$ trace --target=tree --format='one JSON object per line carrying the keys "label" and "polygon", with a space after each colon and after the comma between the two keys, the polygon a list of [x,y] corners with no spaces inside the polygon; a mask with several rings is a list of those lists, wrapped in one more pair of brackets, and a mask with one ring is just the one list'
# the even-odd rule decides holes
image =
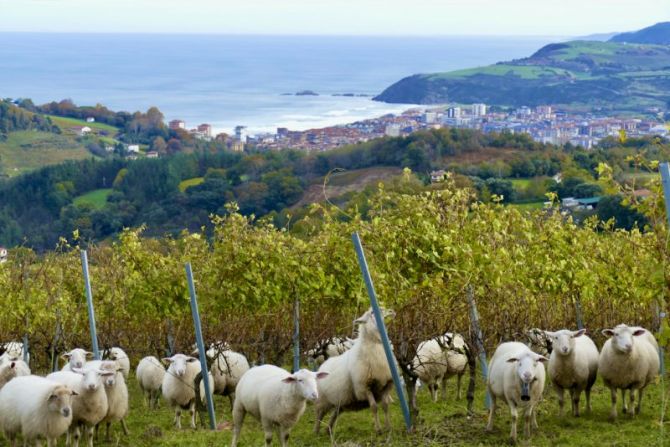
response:
{"label": "tree", "polygon": [[152,150],[157,152],[163,155],[167,152],[167,144],[163,137],[159,136],[153,140],[151,147]]}

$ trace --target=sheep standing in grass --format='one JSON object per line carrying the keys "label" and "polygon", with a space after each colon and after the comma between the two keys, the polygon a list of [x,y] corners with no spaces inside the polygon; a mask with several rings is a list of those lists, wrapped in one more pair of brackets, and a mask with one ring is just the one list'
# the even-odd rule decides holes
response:
{"label": "sheep standing in grass", "polygon": [[[457,399],[461,399],[461,382],[467,366],[466,346],[465,341],[461,335],[448,332],[443,335],[421,343],[417,350],[417,354],[413,360],[412,365],[421,382],[427,385],[434,402],[437,402],[437,393],[438,383],[441,381],[442,399],[446,399],[446,382],[451,376],[457,375]],[[416,387],[412,397],[414,403],[416,398]]]}
{"label": "sheep standing in grass", "polygon": [[83,368],[86,363],[87,359],[92,358],[93,354],[80,348],[76,348],[62,355],[62,358],[66,360],[67,362],[62,369],[62,371],[72,371],[77,368],[79,369]]}
{"label": "sheep standing in grass", "polygon": [[490,362],[488,382],[488,388],[492,401],[486,430],[490,432],[493,428],[493,421],[498,399],[503,399],[509,406],[512,418],[512,425],[510,435],[512,442],[516,443],[517,437],[517,422],[519,409],[524,410],[525,423],[524,428],[525,437],[530,437],[532,422],[533,428],[537,428],[536,413],[536,407],[542,396],[545,380],[545,370],[542,362],[547,362],[547,358],[533,352],[523,343],[515,342],[507,342],[499,345]]}
{"label": "sheep standing in grass", "polygon": [[390,400],[390,393],[393,383],[389,366],[385,354],[375,317],[371,309],[354,322],[359,325],[359,333],[351,349],[339,356],[330,358],[322,364],[318,371],[328,373],[327,377],[317,382],[319,395],[316,404],[316,416],[315,433],[319,433],[321,422],[326,413],[333,410],[329,425],[329,431],[332,432],[339,413],[344,410],[358,410],[369,406],[374,416],[376,432],[382,432],[377,409],[380,402],[385,415],[386,428],[390,430],[390,424],[388,416],[388,407]]}
{"label": "sheep standing in grass", "polygon": [[104,377],[103,383],[108,403],[108,407],[107,414],[101,422],[106,425],[105,440],[110,442],[110,427],[113,422],[120,422],[125,435],[128,436],[129,432],[125,420],[129,410],[128,390],[121,369],[116,361],[110,360],[105,361],[93,361],[89,362],[85,365],[85,369],[97,369],[111,372],[114,374]]}
{"label": "sheep standing in grass", "polygon": [[13,380],[0,390],[0,429],[10,441],[12,446],[16,445],[16,435],[21,433],[25,442],[38,442],[42,437],[46,439],[49,447],[56,447],[57,439],[67,431],[72,421],[72,398],[77,393],[68,387],[38,376],[23,376]]}
{"label": "sheep standing in grass", "polygon": [[351,348],[353,345],[354,340],[348,338],[332,337],[332,338],[319,341],[315,347],[305,352],[308,365],[313,368],[319,366],[328,359],[342,354]]}
{"label": "sheep standing in grass", "polygon": [[[649,384],[654,381],[659,371],[659,355],[656,341],[648,331],[640,327],[629,327],[625,325],[619,325],[612,329],[605,329],[601,332],[609,338],[603,346],[599,360],[598,368],[606,387],[610,388],[611,396],[611,403],[610,420],[616,420],[617,414],[616,408],[617,388],[622,390],[623,413],[628,411],[625,399],[624,391],[628,389],[630,393],[630,412],[632,416],[641,411],[641,402],[644,388]],[[637,407],[634,406],[636,390],[637,392]]]}
{"label": "sheep standing in grass", "polygon": [[325,372],[316,373],[303,369],[293,374],[273,365],[263,365],[252,368],[243,375],[236,389],[233,411],[234,432],[231,446],[236,447],[237,445],[245,414],[249,413],[261,422],[265,435],[265,441],[267,446],[271,445],[274,427],[278,425],[281,445],[286,447],[290,429],[296,424],[304,412],[307,400],[313,401],[318,397],[317,380],[327,376]]}
{"label": "sheep standing in grass", "polygon": [[561,417],[564,412],[564,390],[569,390],[571,398],[573,415],[579,417],[579,404],[581,393],[585,391],[587,412],[591,412],[590,391],[597,377],[599,354],[596,344],[585,333],[585,328],[577,331],[561,330],[554,332],[547,331],[546,335],[551,341],[553,348],[548,364],[548,374],[557,392]]}
{"label": "sheep standing in grass", "polygon": [[121,348],[117,347],[112,347],[109,351],[109,359],[115,361],[121,369],[124,379],[127,379],[129,374],[130,368],[130,361],[128,356]]}
{"label": "sheep standing in grass", "polygon": [[152,356],[142,358],[136,369],[136,378],[140,387],[148,401],[149,408],[154,409],[158,407],[158,400],[161,392],[161,388],[165,374],[165,368],[157,358]]}
{"label": "sheep standing in grass", "polygon": [[68,433],[68,439],[66,443],[70,446],[70,438],[74,437],[74,447],[78,447],[81,434],[81,426],[85,427],[88,447],[93,447],[93,437],[95,426],[103,420],[107,414],[108,408],[108,401],[102,381],[103,377],[113,376],[115,372],[96,369],[77,369],[73,371],[60,371],[48,375],[47,379],[67,386],[77,393],[72,402],[72,409],[73,413],[72,424]]}
{"label": "sheep standing in grass", "polygon": [[236,387],[240,379],[249,369],[249,364],[246,358],[243,354],[230,350],[226,345],[220,344],[209,348],[206,354],[208,358],[213,359],[211,365],[210,369],[214,382],[214,393],[229,397],[232,409],[234,395]]}
{"label": "sheep standing in grass", "polygon": [[[181,413],[182,409],[189,409],[191,417],[190,428],[196,428],[196,408],[194,379],[201,370],[200,361],[194,357],[183,355],[185,354],[176,354],[171,357],[162,359],[164,362],[169,363],[169,367],[163,378],[162,387],[163,394],[169,405],[175,408],[175,416],[174,423],[177,428],[181,430]],[[204,378],[200,383],[200,395],[203,402],[206,397],[204,387]],[[209,374],[210,390],[213,390],[213,381],[211,373]]]}

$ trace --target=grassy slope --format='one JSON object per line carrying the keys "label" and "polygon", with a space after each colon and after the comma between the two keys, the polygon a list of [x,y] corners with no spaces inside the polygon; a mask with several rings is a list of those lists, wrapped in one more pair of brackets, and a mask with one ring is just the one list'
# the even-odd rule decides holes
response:
{"label": "grassy slope", "polygon": [[97,209],[101,209],[106,205],[107,201],[107,197],[114,191],[110,188],[105,189],[100,189],[94,190],[80,196],[76,197],[72,202],[76,205],[80,205],[87,204],[92,206]]}
{"label": "grassy slope", "polygon": [[[465,401],[454,401],[455,383],[453,379],[448,384],[450,396],[446,402],[431,403],[425,390],[419,393],[419,404],[424,422],[413,435],[405,435],[402,416],[396,397],[391,405],[392,433],[379,436],[375,435],[369,410],[352,413],[343,413],[338,421],[333,442],[323,432],[318,438],[313,435],[314,412],[311,404],[291,434],[290,445],[295,446],[426,446],[497,446],[506,445],[510,427],[509,411],[505,406],[497,411],[494,433],[484,433],[487,414],[483,404],[484,390],[478,374],[475,405],[475,416],[471,419],[466,418]],[[607,421],[609,409],[609,394],[598,380],[594,388],[593,399],[594,413],[577,419],[570,416],[561,419],[557,416],[558,406],[555,394],[549,386],[545,389],[545,399],[540,406],[538,420],[539,428],[530,441],[522,440],[520,446],[581,446],[585,447],[608,446],[664,446],[661,429],[669,430],[669,423],[660,424],[662,401],[661,385],[650,385],[643,401],[643,413],[632,420],[626,414],[613,424]],[[217,422],[223,430],[212,432],[201,429],[195,432],[190,429],[175,430],[171,425],[173,414],[161,400],[161,408],[155,412],[146,410],[133,377],[129,381],[131,400],[131,408],[128,420],[131,432],[130,438],[116,438],[120,433],[118,425],[114,429],[114,442],[110,445],[148,447],[153,446],[189,446],[196,447],[229,445],[231,438],[230,424],[231,418],[228,398],[216,397]],[[259,423],[247,414],[240,440],[241,446],[263,446],[263,434]],[[189,426],[184,415],[182,423]],[[279,445],[276,436],[273,445]]]}
{"label": "grassy slope", "polygon": [[94,131],[103,131],[108,133],[108,135],[113,136],[118,133],[118,129],[113,126],[97,122],[89,123],[84,120],[81,120],[73,118],[63,117],[52,115],[45,115],[51,118],[52,122],[60,127],[65,131],[73,127],[80,126],[86,126],[90,127]]}
{"label": "grassy slope", "polygon": [[183,192],[190,187],[199,185],[200,184],[204,182],[204,177],[194,177],[196,178],[192,178],[184,180],[179,183],[178,187],[181,192]]}
{"label": "grassy slope", "polygon": [[0,154],[3,170],[7,175],[13,176],[48,165],[61,163],[67,160],[75,160],[88,158],[92,156],[85,147],[67,136],[50,133],[33,131],[19,131],[10,133],[6,141],[0,141]]}

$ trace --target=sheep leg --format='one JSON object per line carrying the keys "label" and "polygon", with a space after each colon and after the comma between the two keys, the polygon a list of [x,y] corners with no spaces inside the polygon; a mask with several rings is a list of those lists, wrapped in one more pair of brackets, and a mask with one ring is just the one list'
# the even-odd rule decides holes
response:
{"label": "sheep leg", "polygon": [[[106,425],[105,437],[105,441],[108,442],[111,440],[110,434],[110,430],[111,422],[107,422]],[[97,429],[96,431],[96,441],[97,439]]]}
{"label": "sheep leg", "polygon": [[191,418],[190,426],[193,430],[197,428],[196,423],[196,405],[195,398],[191,403],[189,407],[189,410]]}
{"label": "sheep leg", "polygon": [[57,438],[53,438],[49,437],[48,439],[47,437],[47,447],[57,447]]}
{"label": "sheep leg", "polygon": [[79,442],[81,435],[81,431],[79,426],[78,424],[74,427],[73,432],[73,447],[79,447]]}
{"label": "sheep leg", "polygon": [[329,434],[331,436],[333,435],[334,429],[335,424],[340,412],[340,410],[339,405],[334,411],[328,424]]}
{"label": "sheep leg", "polygon": [[288,445],[289,431],[290,429],[288,427],[280,426],[279,432],[281,445],[283,447],[287,447]]}
{"label": "sheep leg", "polygon": [[461,391],[461,386],[463,374],[458,374],[457,377],[457,400],[461,400],[462,396]]}
{"label": "sheep leg", "polygon": [[626,393],[626,391],[625,389],[621,389],[622,408],[622,411],[624,414],[628,412],[628,410],[625,393]]}
{"label": "sheep leg", "polygon": [[271,421],[265,419],[262,421],[262,425],[265,437],[265,443],[266,447],[267,447],[271,446],[272,442],[273,432],[273,425]]}
{"label": "sheep leg", "polygon": [[384,411],[385,421],[385,427],[386,431],[390,431],[391,429],[390,421],[389,416],[389,408],[390,396],[386,395],[382,398],[381,402],[382,410]]}
{"label": "sheep leg", "polygon": [[381,433],[381,425],[379,419],[377,404],[374,395],[370,390],[366,390],[367,399],[370,407],[371,412],[373,413],[375,429],[377,433]]}
{"label": "sheep leg", "polygon": [[531,422],[532,418],[533,408],[532,406],[528,406],[525,411],[524,414],[524,434],[526,438],[530,438],[531,434]]}
{"label": "sheep leg", "polygon": [[[35,447],[42,447],[42,441],[38,439],[36,440],[35,441]],[[26,443],[24,440],[24,444]]]}
{"label": "sheep leg", "polygon": [[592,412],[591,399],[591,389],[589,388],[585,389],[586,405],[587,413],[591,414],[590,413]]}
{"label": "sheep leg", "polygon": [[559,409],[559,415],[562,417],[564,414],[564,390],[561,386],[555,385],[555,389],[557,393],[558,397]]}
{"label": "sheep leg", "polygon": [[[441,382],[441,388],[440,390],[441,398],[444,402],[445,401],[447,397],[446,385],[447,381],[447,376],[446,374],[442,377]],[[437,402],[437,398],[433,401]]]}
{"label": "sheep leg", "polygon": [[245,411],[242,405],[235,405],[233,408],[233,436],[231,444],[231,447],[236,447],[241,430],[242,426],[245,416]]}
{"label": "sheep leg", "polygon": [[87,446],[89,447],[93,447],[94,434],[95,430],[95,426],[88,426],[90,427],[86,427],[86,432]]}
{"label": "sheep leg", "polygon": [[410,397],[410,404],[412,408],[416,409],[417,407],[416,401],[417,393],[417,386],[414,386]]}
{"label": "sheep leg", "polygon": [[635,400],[635,390],[630,388],[629,392],[630,408],[630,413],[631,417],[634,417],[636,413]]}
{"label": "sheep leg", "polygon": [[489,393],[491,397],[491,405],[489,411],[489,416],[487,425],[485,430],[490,433],[493,429],[494,414],[496,409],[496,400],[495,396],[490,393]]}
{"label": "sheep leg", "polygon": [[515,444],[517,441],[517,426],[518,414],[518,410],[515,403],[510,401],[509,403],[512,423],[511,424],[510,438],[511,442]]}
{"label": "sheep leg", "polygon": [[617,417],[616,403],[617,399],[617,395],[616,388],[611,388],[611,408],[610,415],[609,417],[610,421],[615,421]]}
{"label": "sheep leg", "polygon": [[571,390],[572,398],[572,402],[573,416],[578,417],[580,416],[579,411],[579,406],[581,390],[573,389]]}
{"label": "sheep leg", "polygon": [[431,398],[433,402],[437,402],[438,395],[437,384],[438,383],[433,383],[429,385],[429,389],[431,396]]}
{"label": "sheep leg", "polygon": [[537,421],[537,404],[533,406],[532,411],[531,424],[532,422],[532,428],[536,430],[539,428]]}
{"label": "sheep leg", "polygon": [[125,436],[129,436],[129,431],[125,418],[122,418],[120,421],[122,428],[123,431]]}
{"label": "sheep leg", "polygon": [[175,410],[175,415],[174,424],[177,429],[181,429],[182,428],[181,423],[181,410],[179,406],[177,406]]}
{"label": "sheep leg", "polygon": [[323,418],[325,414],[325,411],[317,405],[315,410],[316,414],[316,417],[314,429],[314,434],[317,435],[319,434],[322,421]]}

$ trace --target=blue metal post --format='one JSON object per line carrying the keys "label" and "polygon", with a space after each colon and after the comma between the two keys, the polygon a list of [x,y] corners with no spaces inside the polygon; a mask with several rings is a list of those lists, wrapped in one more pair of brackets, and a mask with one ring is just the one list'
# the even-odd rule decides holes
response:
{"label": "blue metal post", "polygon": [[29,364],[29,344],[28,335],[24,333],[23,340],[23,361]]}
{"label": "blue metal post", "polygon": [[[668,227],[670,232],[670,164],[666,162],[659,164],[659,169],[661,174],[666,210],[666,217],[668,221]],[[662,375],[665,375],[664,348],[660,347],[659,353],[660,359],[660,370]],[[663,326],[663,320],[666,315],[664,302],[664,308],[660,309],[659,314],[659,324],[662,329]]]}
{"label": "blue metal post", "polygon": [[293,346],[293,373],[297,372],[300,368],[300,323],[299,319],[300,311],[300,302],[298,298],[296,298],[294,304],[294,323]]}
{"label": "blue metal post", "polygon": [[412,424],[409,407],[405,397],[397,367],[396,361],[390,344],[385,325],[371,277],[368,268],[361,242],[358,233],[353,233],[352,238],[356,251],[360,267],[370,300],[373,311],[380,333],[389,366],[403,413],[407,430],[411,432]]}
{"label": "blue metal post", "polygon": [[[487,358],[482,335],[481,327],[479,323],[479,316],[474,298],[474,293],[471,285],[467,290],[467,297],[470,308],[472,326],[475,336],[479,352],[479,357],[482,375],[485,383],[488,381],[488,369]],[[491,399],[487,385],[486,390],[485,403],[486,409],[490,409],[491,403]]]}
{"label": "blue metal post", "polygon": [[85,288],[87,301],[89,320],[90,331],[92,342],[92,347],[95,360],[101,360],[98,344],[94,311],[92,294],[89,271],[88,259],[86,250],[81,250],[81,259],[83,272],[85,283]]}
{"label": "blue metal post", "polygon": [[209,377],[206,354],[202,335],[201,324],[198,307],[191,265],[190,262],[185,264],[187,278],[190,296],[191,309],[194,323],[197,347],[198,347],[203,382],[206,396],[207,406],[210,422],[210,429],[215,431],[216,427],[213,398],[210,388]]}

